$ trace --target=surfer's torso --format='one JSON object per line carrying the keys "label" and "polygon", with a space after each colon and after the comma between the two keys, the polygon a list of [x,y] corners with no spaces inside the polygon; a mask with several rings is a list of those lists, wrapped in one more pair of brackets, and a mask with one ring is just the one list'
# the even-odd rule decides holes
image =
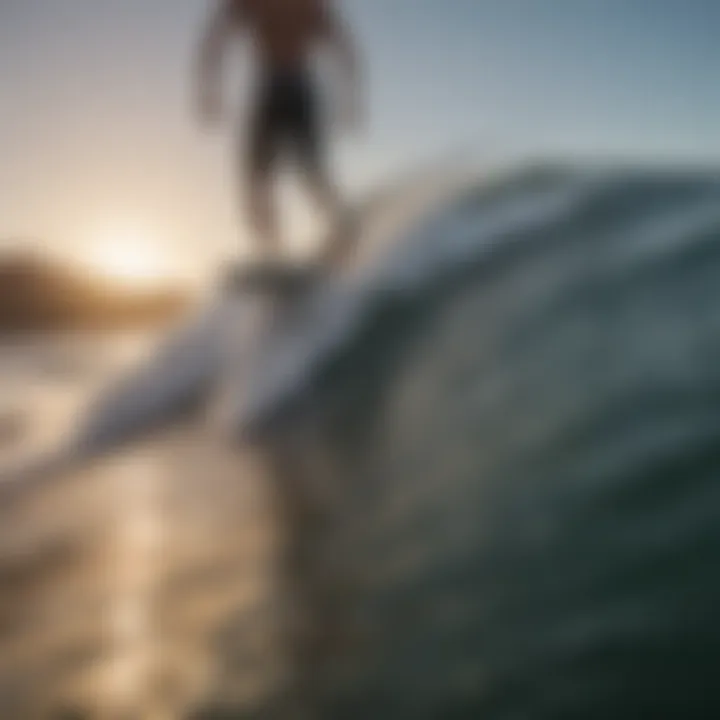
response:
{"label": "surfer's torso", "polygon": [[254,48],[261,66],[274,70],[296,70],[305,66],[315,46],[325,33],[328,20],[325,0],[235,0],[233,5],[235,22],[250,33],[253,39]]}

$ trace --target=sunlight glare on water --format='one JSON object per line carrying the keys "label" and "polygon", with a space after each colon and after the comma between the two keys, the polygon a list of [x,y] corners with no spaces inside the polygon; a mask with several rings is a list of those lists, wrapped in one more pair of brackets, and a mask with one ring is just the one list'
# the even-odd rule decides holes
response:
{"label": "sunlight glare on water", "polygon": [[109,581],[116,590],[109,612],[109,640],[111,656],[108,665],[108,696],[119,706],[144,707],[149,700],[149,682],[153,671],[155,640],[153,609],[153,597],[162,560],[163,542],[163,514],[159,505],[160,481],[162,476],[146,456],[122,459],[113,470],[119,514],[119,524],[116,532],[115,545],[110,552]]}

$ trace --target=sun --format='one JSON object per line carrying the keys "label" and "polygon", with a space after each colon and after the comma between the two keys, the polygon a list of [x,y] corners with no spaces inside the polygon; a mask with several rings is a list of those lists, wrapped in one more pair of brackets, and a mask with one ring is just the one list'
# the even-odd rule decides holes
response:
{"label": "sun", "polygon": [[113,229],[97,233],[92,242],[87,244],[81,260],[92,273],[105,277],[110,280],[133,286],[143,286],[155,284],[168,279],[172,275],[170,259],[162,253],[150,235],[132,229]]}

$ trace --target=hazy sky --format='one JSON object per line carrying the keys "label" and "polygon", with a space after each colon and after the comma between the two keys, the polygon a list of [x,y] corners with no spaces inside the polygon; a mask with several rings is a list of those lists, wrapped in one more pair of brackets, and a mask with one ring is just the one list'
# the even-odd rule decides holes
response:
{"label": "hazy sky", "polygon": [[[471,144],[479,156],[577,153],[720,158],[720,42],[720,2],[716,0],[345,0],[343,5],[357,33],[369,64],[371,123],[365,140],[342,144],[339,164],[344,184],[365,183],[417,155],[460,144]],[[0,0],[0,237],[30,236],[75,253],[114,228],[130,227],[183,262],[209,260],[231,244],[237,232],[231,172],[234,161],[230,133],[212,138],[199,132],[194,122],[188,78],[198,29],[210,0]],[[242,72],[232,78],[240,101],[247,84]]]}

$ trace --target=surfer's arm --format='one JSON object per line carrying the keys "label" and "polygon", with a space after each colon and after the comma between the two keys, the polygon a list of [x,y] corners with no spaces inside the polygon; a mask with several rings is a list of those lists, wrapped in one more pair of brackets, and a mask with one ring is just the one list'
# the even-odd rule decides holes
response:
{"label": "surfer's arm", "polygon": [[196,70],[196,87],[198,108],[201,118],[205,121],[215,121],[221,114],[222,106],[223,62],[226,49],[236,24],[235,14],[230,0],[220,0],[210,16],[202,35],[199,46]]}

